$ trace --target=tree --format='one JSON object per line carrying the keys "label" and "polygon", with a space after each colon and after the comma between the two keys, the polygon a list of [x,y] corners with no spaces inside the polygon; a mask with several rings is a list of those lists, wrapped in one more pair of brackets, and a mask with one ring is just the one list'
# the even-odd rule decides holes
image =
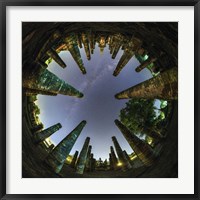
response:
{"label": "tree", "polygon": [[156,128],[156,114],[154,104],[154,100],[144,99],[131,99],[126,103],[126,107],[121,110],[120,113],[120,121],[131,131],[139,136],[143,136],[145,134],[153,138],[160,137],[157,129]]}
{"label": "tree", "polygon": [[34,108],[35,115],[39,115],[40,114],[40,110],[38,106],[35,104],[33,104],[33,108]]}
{"label": "tree", "polygon": [[97,159],[97,165],[98,167],[102,167],[103,166],[103,162],[101,158],[100,157],[98,161]]}

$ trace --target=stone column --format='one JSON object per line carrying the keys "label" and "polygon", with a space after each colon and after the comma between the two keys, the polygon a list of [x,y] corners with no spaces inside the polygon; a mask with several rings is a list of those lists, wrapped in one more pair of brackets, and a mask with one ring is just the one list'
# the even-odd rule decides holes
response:
{"label": "stone column", "polygon": [[82,121],[78,126],[63,139],[53,150],[48,156],[46,159],[46,163],[57,173],[59,173],[63,166],[66,159],[74,145],[82,130],[86,124],[86,121]]}
{"label": "stone column", "polygon": [[78,155],[78,153],[80,152],[76,151],[70,164],[71,167],[74,168],[75,168],[76,163]]}
{"label": "stone column", "polygon": [[44,126],[42,123],[41,124],[37,124],[39,125],[33,127],[32,129],[31,127],[31,132],[34,133],[38,132],[43,130]]}
{"label": "stone column", "polygon": [[49,153],[50,152],[54,149],[55,145],[53,144],[51,144],[48,149]]}
{"label": "stone column", "polygon": [[50,49],[45,53],[50,57],[59,65],[63,68],[67,67],[66,66],[66,65],[59,55],[58,54],[52,47],[51,49]]}
{"label": "stone column", "polygon": [[115,59],[118,52],[122,44],[123,40],[123,36],[120,34],[115,34],[117,35],[113,36],[114,44],[113,52],[112,53],[112,59]]}
{"label": "stone column", "polygon": [[26,96],[30,96],[39,94],[42,95],[56,96],[58,94],[54,93],[50,93],[52,92],[38,90],[32,89],[25,89],[25,92]]}
{"label": "stone column", "polygon": [[34,143],[39,143],[41,142],[52,135],[54,133],[59,130],[62,126],[60,123],[58,123],[38,133],[35,133],[34,136]]}
{"label": "stone column", "polygon": [[77,41],[79,48],[82,48],[82,44],[81,35],[77,34]]}
{"label": "stone column", "polygon": [[117,76],[129,61],[134,55],[134,52],[130,50],[131,51],[124,51],[124,52],[117,65],[116,69],[114,71],[113,75],[116,76]]}
{"label": "stone column", "polygon": [[141,140],[136,136],[132,133],[130,131],[127,127],[122,124],[119,120],[115,120],[115,123],[122,133],[131,147],[135,153],[143,163],[147,166],[148,166],[152,165],[156,158],[156,157],[153,150],[148,144]]}
{"label": "stone column", "polygon": [[110,36],[108,43],[110,52],[110,54],[113,54],[114,48],[114,36]]}
{"label": "stone column", "polygon": [[140,72],[141,71],[149,65],[157,60],[156,58],[150,58],[150,57],[142,63],[137,67],[136,67],[135,71],[138,72]]}
{"label": "stone column", "polygon": [[104,49],[106,46],[106,36],[100,35],[98,41],[99,45],[98,46],[100,49],[100,54],[103,54]]}
{"label": "stone column", "polygon": [[95,45],[95,37],[94,33],[91,32],[89,36],[89,41],[91,53],[92,55],[94,53]]}
{"label": "stone column", "polygon": [[83,64],[83,61],[82,61],[80,52],[78,46],[76,38],[77,37],[73,34],[71,34],[65,38],[65,42],[69,51],[71,54],[73,58],[79,67],[79,68],[83,74],[86,74],[86,70]]}
{"label": "stone column", "polygon": [[117,65],[116,69],[114,71],[113,75],[116,76],[120,73],[120,72],[125,66],[134,55],[136,50],[141,47],[142,42],[138,39],[134,37],[132,37],[130,41],[127,44],[124,50],[124,52]]}
{"label": "stone column", "polygon": [[89,41],[87,35],[88,34],[82,33],[82,39],[84,47],[84,48],[86,55],[86,56],[89,61],[91,58],[90,54]]}
{"label": "stone column", "polygon": [[[48,93],[68,95],[70,96],[83,97],[83,94],[74,88],[70,85],[66,83],[55,75],[46,69],[42,69],[32,70],[25,69],[23,72],[23,81],[22,83],[24,88],[26,89],[30,89],[38,91],[48,92]],[[39,68],[40,67],[36,66],[37,67]]]}
{"label": "stone column", "polygon": [[76,173],[81,174],[83,174],[86,162],[87,155],[89,143],[90,142],[90,138],[88,136],[85,141],[81,151],[79,157],[77,161],[76,168]]}
{"label": "stone column", "polygon": [[111,153],[109,153],[109,160],[110,166],[110,170],[114,170],[114,165]]}
{"label": "stone column", "polygon": [[110,149],[113,162],[115,170],[117,168],[118,160],[114,151],[114,149],[111,145],[110,148]]}
{"label": "stone column", "polygon": [[94,159],[94,155],[92,153],[91,155],[91,172],[95,171],[96,163],[96,159]]}
{"label": "stone column", "polygon": [[123,152],[127,160],[130,162],[130,158],[127,153],[125,149]]}
{"label": "stone column", "polygon": [[147,135],[156,140],[159,141],[164,138],[166,137],[159,132],[151,129],[152,128],[146,127],[144,129],[143,127],[143,132]]}
{"label": "stone column", "polygon": [[132,167],[128,160],[126,159],[124,154],[115,136],[113,136],[112,139],[113,142],[119,159],[119,161],[122,165],[122,167],[123,169],[128,168],[128,169],[132,168]]}
{"label": "stone column", "polygon": [[90,165],[91,161],[91,153],[92,147],[90,144],[89,146],[86,159],[86,165],[85,169],[90,171],[90,167],[91,163]]}
{"label": "stone column", "polygon": [[112,59],[115,59],[117,54],[118,54],[119,50],[121,46],[121,44],[119,44],[115,46],[114,49],[112,56]]}
{"label": "stone column", "polygon": [[152,78],[137,85],[129,88],[115,95],[115,98],[120,99],[136,98],[153,99],[173,100],[177,100],[178,98],[178,69],[175,67],[162,73],[157,76]]}

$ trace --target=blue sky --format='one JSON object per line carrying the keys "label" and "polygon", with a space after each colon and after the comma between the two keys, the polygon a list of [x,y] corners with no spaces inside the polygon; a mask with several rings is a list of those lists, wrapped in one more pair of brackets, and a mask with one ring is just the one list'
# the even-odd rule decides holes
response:
{"label": "blue sky", "polygon": [[115,126],[114,121],[119,115],[121,108],[125,107],[125,103],[129,100],[118,100],[114,98],[115,94],[127,88],[149,79],[151,77],[151,73],[146,69],[145,69],[139,73],[135,72],[135,68],[139,65],[138,61],[133,57],[117,77],[112,75],[115,68],[123,52],[120,50],[115,60],[112,60],[108,47],[104,48],[104,53],[100,55],[100,51],[97,45],[91,57],[91,61],[87,61],[84,49],[80,49],[81,55],[87,72],[86,76],[82,74],[77,65],[68,51],[61,52],[60,55],[67,65],[65,69],[62,68],[54,62],[49,65],[48,70],[49,70],[84,94],[84,98],[78,98],[62,95],[52,96],[38,95],[38,99],[37,104],[39,105],[41,113],[39,117],[46,129],[47,128],[59,122],[62,124],[62,128],[51,136],[51,139],[54,144],[57,144],[83,120],[88,121],[72,150],[70,154],[74,154],[76,150],[80,151],[86,137],[91,137],[90,143],[92,146],[92,152],[96,159],[102,158],[103,160],[109,157],[110,146],[113,145],[111,137],[116,136],[123,150],[126,150],[128,154],[133,152],[129,145],[117,127]]}

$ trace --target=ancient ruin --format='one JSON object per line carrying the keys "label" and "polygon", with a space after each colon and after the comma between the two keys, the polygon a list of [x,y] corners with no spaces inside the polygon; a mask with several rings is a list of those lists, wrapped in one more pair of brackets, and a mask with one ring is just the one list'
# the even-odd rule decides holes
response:
{"label": "ancient ruin", "polygon": [[[23,22],[22,25],[22,174],[23,178],[30,178],[34,177],[41,178],[49,177],[58,178],[76,177],[81,178],[141,178],[161,178],[178,177],[178,27],[176,22],[117,22],[113,23],[107,22],[58,22],[52,23]],[[132,154],[126,151],[113,133],[112,141],[114,146],[108,146],[108,159],[104,160],[98,159],[94,153],[95,146],[90,143],[90,137],[85,136],[85,141],[82,141],[82,149],[76,149],[75,153],[71,152],[86,124],[84,119],[68,134],[57,145],[53,143],[49,137],[53,136],[62,126],[60,122],[44,129],[44,125],[39,117],[40,109],[36,102],[37,100],[37,95],[47,95],[54,99],[58,95],[65,95],[74,98],[84,98],[84,93],[75,88],[60,78],[49,70],[48,66],[53,60],[64,70],[68,68],[66,64],[59,54],[65,51],[69,52],[71,57],[75,62],[82,74],[86,76],[86,68],[81,57],[81,51],[83,51],[89,63],[92,58],[95,48],[99,48],[100,54],[105,53],[109,49],[109,54],[112,59],[116,59],[120,51],[123,51],[115,67],[111,73],[115,79],[125,70],[126,66],[133,57],[140,63],[133,71],[133,78],[135,73],[139,73],[147,69],[152,74],[152,78],[131,87],[117,90],[115,97],[117,101],[121,99],[158,99],[167,103],[167,107],[160,108],[159,112],[162,112],[166,120],[161,120],[155,123],[156,128],[163,131],[162,134],[157,134],[146,127],[147,134],[140,136],[125,126],[119,119],[115,120],[116,125],[132,149]]]}

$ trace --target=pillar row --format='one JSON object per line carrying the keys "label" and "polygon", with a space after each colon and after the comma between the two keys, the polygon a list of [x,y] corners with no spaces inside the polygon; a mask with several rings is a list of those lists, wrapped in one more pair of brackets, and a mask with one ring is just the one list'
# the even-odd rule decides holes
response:
{"label": "pillar row", "polygon": [[79,68],[83,74],[86,74],[86,70],[83,64],[83,61],[82,61],[80,52],[78,47],[77,40],[76,36],[73,34],[69,34],[71,35],[67,36],[64,40],[67,46],[67,47],[73,58],[77,64]]}
{"label": "pillar row", "polygon": [[90,50],[88,37],[86,33],[82,33],[82,40],[84,47],[84,48],[86,55],[87,59],[90,60],[91,59]]}
{"label": "pillar row", "polygon": [[132,133],[131,133],[129,129],[118,120],[115,120],[115,123],[122,133],[133,150],[142,162],[147,166],[148,166],[152,165],[156,158],[156,157],[153,150],[148,144],[141,140],[136,136]]}
{"label": "pillar row", "polygon": [[126,169],[127,167],[128,169],[132,168],[131,164],[129,162],[126,158],[123,151],[122,150],[122,149],[119,144],[116,137],[114,136],[113,135],[112,140],[113,142],[119,159],[120,164],[121,162],[122,164],[122,168]]}
{"label": "pillar row", "polygon": [[116,68],[113,73],[114,76],[117,76],[125,66],[135,54],[135,53],[140,47],[142,43],[138,38],[132,37],[130,41],[127,44],[124,50],[124,52],[118,63]]}
{"label": "pillar row", "polygon": [[90,139],[88,136],[85,140],[84,144],[80,153],[79,157],[77,161],[76,168],[76,173],[81,174],[83,174],[85,168],[87,156],[88,148],[90,140]]}
{"label": "pillar row", "polygon": [[57,173],[59,173],[63,166],[66,159],[74,145],[80,134],[82,130],[86,124],[86,121],[82,121],[78,126],[63,139],[53,150],[48,156],[46,159],[46,163]]}

